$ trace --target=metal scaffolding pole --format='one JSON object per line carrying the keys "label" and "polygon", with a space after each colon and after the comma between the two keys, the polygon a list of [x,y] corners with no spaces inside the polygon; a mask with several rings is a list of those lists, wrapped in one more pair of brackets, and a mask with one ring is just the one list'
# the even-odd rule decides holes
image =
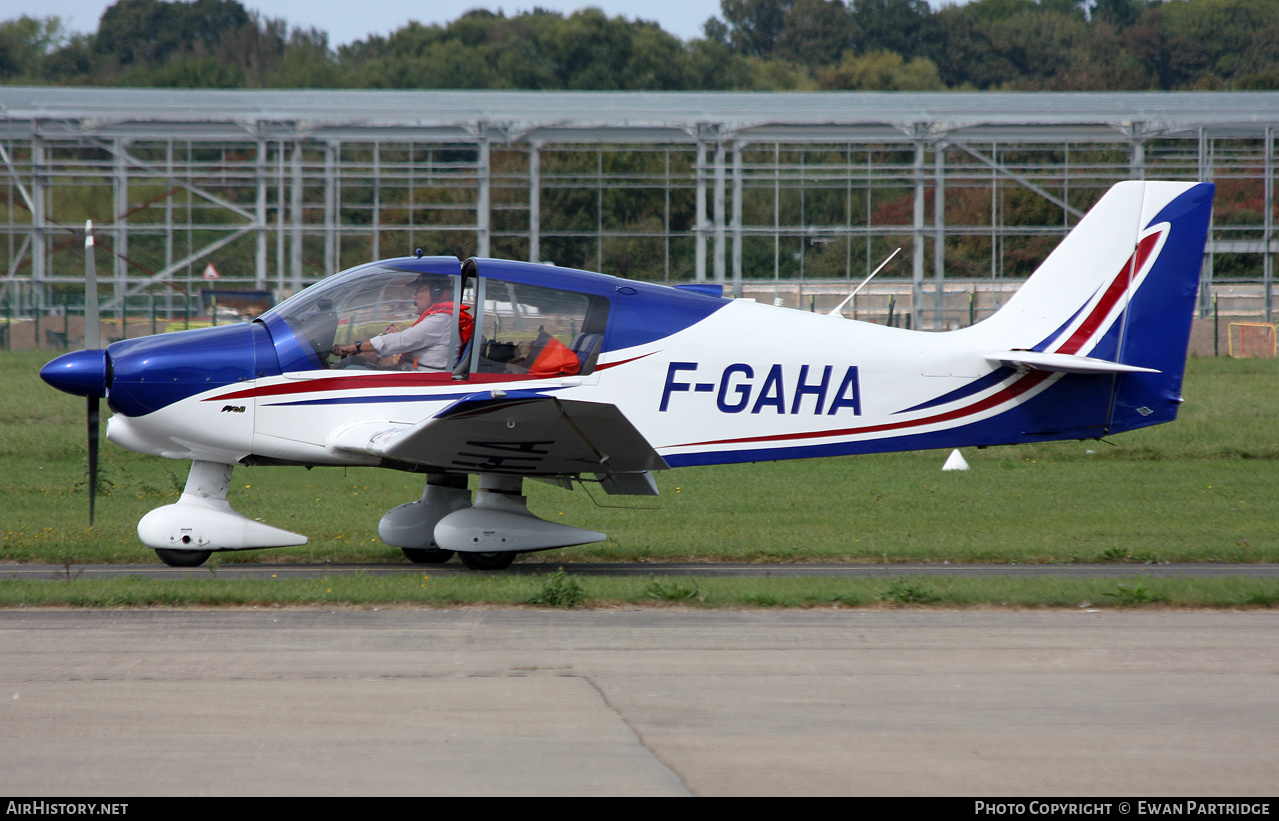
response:
{"label": "metal scaffolding pole", "polygon": [[292,241],[290,267],[290,286],[294,294],[301,291],[304,286],[303,255],[303,227],[305,220],[303,209],[303,149],[301,140],[295,140],[292,144],[292,182],[290,194],[291,230]]}
{"label": "metal scaffolding pole", "polygon": [[1274,194],[1275,172],[1275,127],[1267,126],[1264,133],[1264,197],[1263,238],[1262,255],[1265,302],[1265,322],[1274,322],[1273,295],[1273,280],[1275,252],[1274,241],[1274,217],[1275,201]]}
{"label": "metal scaffolding pole", "polygon": [[541,181],[541,144],[533,143],[529,149],[529,241],[528,262],[540,262],[540,224],[541,220],[540,209]]}
{"label": "metal scaffolding pole", "polygon": [[740,142],[733,142],[733,192],[732,215],[733,244],[732,259],[733,294],[735,298],[740,298],[742,293],[742,154],[744,143]]}
{"label": "metal scaffolding pole", "polygon": [[1130,145],[1130,174],[1132,179],[1144,181],[1146,168],[1145,149],[1143,134],[1143,124],[1139,122],[1134,122],[1131,127],[1132,139]]}
{"label": "metal scaffolding pole", "polygon": [[323,194],[324,256],[324,275],[336,272],[340,266],[337,218],[338,202],[338,174],[337,161],[340,144],[336,141],[327,141],[324,146],[324,190]]}
{"label": "metal scaffolding pole", "polygon": [[115,246],[113,250],[114,262],[114,295],[113,302],[118,310],[123,334],[125,311],[125,296],[127,289],[129,246],[128,216],[129,206],[129,178],[126,160],[127,143],[117,139],[112,145],[114,160],[113,190],[114,200]]}
{"label": "metal scaffolding pole", "polygon": [[47,269],[47,245],[48,241],[47,212],[47,149],[45,141],[39,133],[31,137],[31,194],[33,202],[32,221],[32,232],[34,239],[32,246],[32,279],[38,290],[44,287],[49,273]]}
{"label": "metal scaffolding pole", "polygon": [[286,154],[285,142],[281,141],[277,143],[276,185],[276,287],[282,296],[286,286],[286,210],[285,206],[286,196],[285,170]]}
{"label": "metal scaffolding pole", "polygon": [[[174,239],[175,233],[173,191],[175,191],[174,142],[171,138],[165,141],[165,178],[166,191],[164,211],[165,229],[164,264],[166,268],[172,266],[174,255]],[[165,288],[165,315],[171,317],[173,313],[173,288]],[[263,169],[263,177],[265,180],[265,169]],[[262,239],[265,241],[265,232]]]}
{"label": "metal scaffolding pole", "polygon": [[696,282],[706,281],[706,249],[707,245],[706,228],[706,176],[705,171],[707,147],[705,140],[699,136],[696,146],[695,191],[695,213],[693,223],[694,230],[695,262],[694,267]]}
{"label": "metal scaffolding pole", "polygon": [[370,221],[371,225],[371,257],[375,260],[382,258],[380,246],[381,232],[382,189],[381,184],[381,142],[373,142],[372,147],[372,171],[373,177],[372,184],[373,192],[372,196]]}
{"label": "metal scaffolding pole", "polygon": [[781,212],[780,197],[780,143],[774,143],[773,160],[773,223],[772,228],[774,257],[773,274],[774,280],[780,280],[780,216]]}
{"label": "metal scaffolding pole", "polygon": [[669,145],[664,152],[664,176],[663,193],[664,197],[663,218],[663,282],[670,282],[670,249],[671,219],[671,159]]}
{"label": "metal scaffolding pole", "polygon": [[603,189],[604,185],[603,174],[602,151],[596,150],[596,173],[595,177],[596,189],[596,270],[601,270],[603,265],[604,224]]}
{"label": "metal scaffolding pole", "polygon": [[[1199,317],[1210,317],[1212,310],[1213,268],[1213,239],[1215,218],[1211,216],[1208,238],[1208,246],[1205,250],[1201,273],[1199,293]],[[1213,175],[1210,140],[1202,126],[1198,131],[1198,149],[1197,164],[1199,181],[1209,182],[1213,181]]]}
{"label": "metal scaffolding pole", "polygon": [[477,257],[490,257],[491,217],[490,211],[491,191],[490,141],[485,125],[479,127],[480,137],[478,142],[476,216]]}
{"label": "metal scaffolding pole", "polygon": [[724,284],[726,279],[725,237],[726,207],[725,197],[726,147],[725,141],[721,139],[716,142],[714,170],[714,251],[713,270],[715,282]]}
{"label": "metal scaffolding pole", "polygon": [[[911,319],[911,328],[918,329],[922,328],[925,237],[925,181],[924,177],[925,161],[925,143],[923,139],[915,139],[914,147],[913,181],[914,185],[913,216],[913,226],[912,231],[913,243]],[[917,133],[921,127],[916,126]]]}
{"label": "metal scaffolding pole", "polygon": [[268,145],[264,138],[259,137],[256,142],[255,173],[256,178],[255,215],[256,226],[254,275],[255,287],[260,290],[266,289],[268,280],[267,260],[268,242],[267,209],[267,185],[268,181],[267,162]]}
{"label": "metal scaffolding pole", "polygon": [[934,146],[935,175],[934,186],[934,281],[935,292],[934,321],[934,330],[943,330],[945,321],[945,294],[944,289],[945,267],[945,157],[946,143],[939,141]]}

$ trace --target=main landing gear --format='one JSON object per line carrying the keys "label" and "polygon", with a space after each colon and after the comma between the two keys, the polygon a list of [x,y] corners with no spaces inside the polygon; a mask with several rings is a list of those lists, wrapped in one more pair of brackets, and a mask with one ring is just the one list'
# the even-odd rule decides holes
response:
{"label": "main landing gear", "polygon": [[484,571],[502,570],[510,566],[519,553],[512,551],[476,553],[472,552],[457,553],[451,550],[414,548],[401,548],[405,557],[415,564],[442,564],[448,562],[454,555],[458,555],[462,563],[471,570]]}
{"label": "main landing gear", "polygon": [[402,505],[387,513],[378,525],[379,536],[387,543],[401,548],[409,560],[418,563],[440,563],[456,552],[464,565],[473,570],[490,571],[508,568],[518,553],[556,548],[605,540],[605,534],[546,521],[528,511],[526,497],[521,494],[523,479],[517,476],[482,474],[473,503],[467,485],[467,476],[428,475],[422,499]]}

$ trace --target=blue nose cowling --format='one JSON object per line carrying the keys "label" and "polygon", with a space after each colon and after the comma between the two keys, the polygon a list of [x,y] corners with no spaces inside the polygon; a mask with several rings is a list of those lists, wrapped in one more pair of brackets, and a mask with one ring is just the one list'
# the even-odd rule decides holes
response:
{"label": "blue nose cowling", "polygon": [[40,371],[41,378],[52,387],[72,395],[105,397],[111,381],[111,365],[106,350],[88,349],[68,353],[49,362]]}

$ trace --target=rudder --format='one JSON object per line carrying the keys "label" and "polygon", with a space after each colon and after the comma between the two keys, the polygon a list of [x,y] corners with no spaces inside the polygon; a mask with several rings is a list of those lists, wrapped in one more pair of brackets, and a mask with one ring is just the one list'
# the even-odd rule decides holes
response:
{"label": "rudder", "polygon": [[1182,384],[1215,188],[1211,183],[1188,184],[1148,182],[1142,216],[1143,236],[1166,231],[1156,257],[1135,287],[1120,324],[1117,360],[1124,364],[1154,369],[1160,373],[1129,373],[1118,377],[1111,413],[1110,430],[1116,432],[1172,421],[1181,403]]}

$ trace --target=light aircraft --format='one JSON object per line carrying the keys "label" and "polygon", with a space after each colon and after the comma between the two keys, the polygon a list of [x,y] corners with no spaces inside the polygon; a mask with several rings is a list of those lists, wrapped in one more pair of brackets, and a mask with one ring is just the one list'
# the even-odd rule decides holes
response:
{"label": "light aircraft", "polygon": [[[91,418],[103,396],[113,412],[106,438],[127,450],[193,462],[180,500],[147,513],[138,526],[139,538],[171,566],[199,566],[212,552],[304,544],[307,537],[246,518],[231,509],[226,497],[234,466],[374,466],[425,474],[423,496],[391,510],[379,521],[378,535],[417,563],[445,562],[456,552],[470,569],[503,569],[520,553],[605,540],[605,534],[542,520],[528,510],[522,482],[536,478],[571,490],[573,481],[596,481],[610,494],[655,495],[654,471],[686,466],[1093,438],[1170,421],[1176,416],[1214,189],[1211,184],[1133,181],[1110,189],[1001,310],[979,324],[948,332],[919,332],[726,298],[704,286],[668,286],[531,263],[418,255],[363,264],[308,287],[252,322],[118,341],[99,351],[96,340],[45,365],[41,376],[54,387],[87,398]],[[426,279],[446,282],[452,371],[380,370],[360,356],[338,356],[393,326],[410,326],[419,314],[409,287]],[[91,450],[96,447],[96,422],[90,421]]]}

